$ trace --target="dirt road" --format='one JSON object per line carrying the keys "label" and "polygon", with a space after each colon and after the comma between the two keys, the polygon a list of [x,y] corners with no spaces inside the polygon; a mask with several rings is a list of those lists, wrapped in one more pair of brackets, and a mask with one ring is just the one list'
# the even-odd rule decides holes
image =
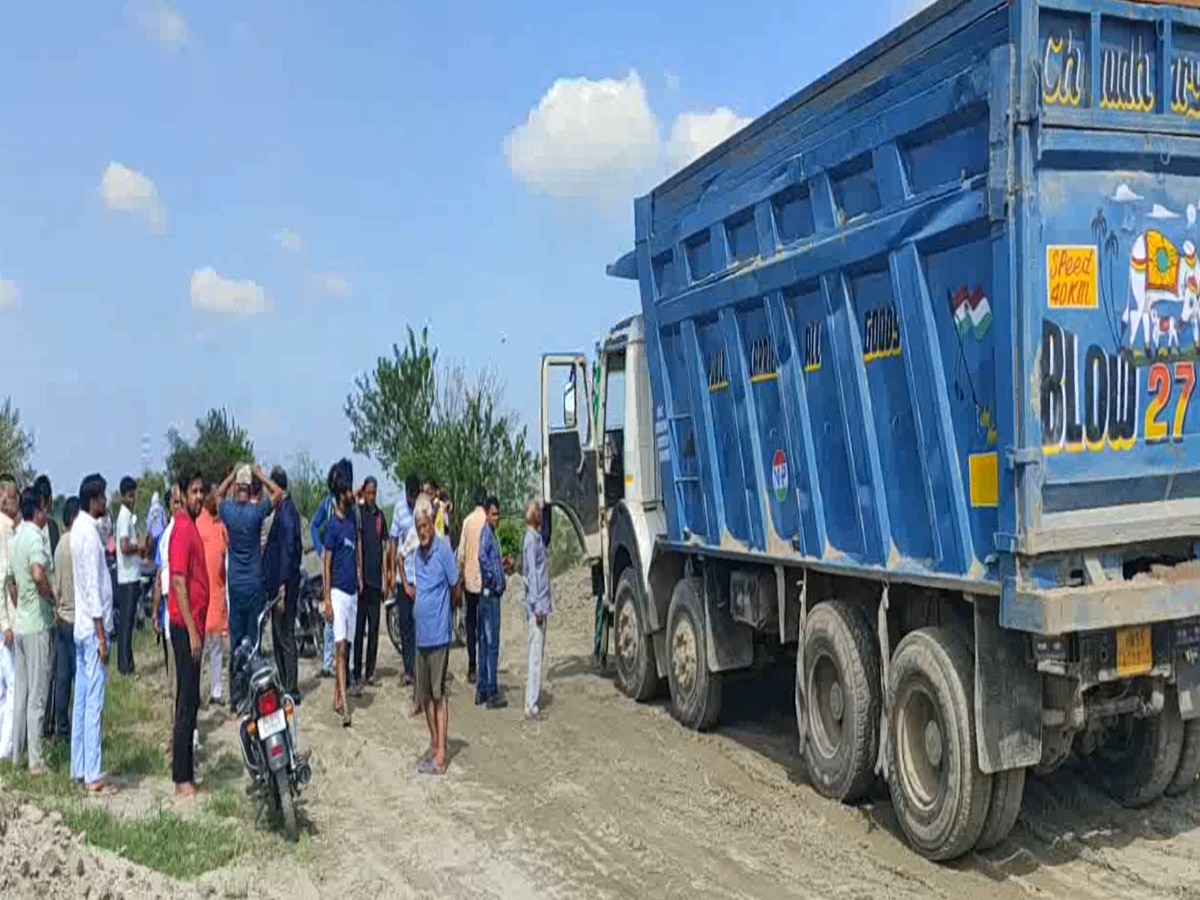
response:
{"label": "dirt road", "polygon": [[884,793],[876,805],[852,810],[824,801],[806,784],[785,688],[773,706],[762,686],[741,686],[730,699],[729,719],[715,735],[695,735],[677,726],[663,705],[635,706],[591,666],[592,612],[585,573],[576,573],[556,583],[557,610],[549,629],[544,723],[525,724],[520,706],[525,667],[519,582],[505,605],[500,679],[514,703],[507,711],[487,711],[470,705],[463,650],[454,655],[455,692],[451,715],[453,763],[443,779],[417,776],[414,763],[428,743],[423,721],[405,719],[392,648],[382,647],[386,684],[363,702],[348,732],[328,712],[328,682],[309,694],[303,709],[305,740],[315,748],[316,773],[304,807],[312,823],[314,859],[310,868],[279,867],[290,897],[339,895],[461,898],[626,897],[820,898],[1013,897],[1034,894],[1051,897],[1200,897],[1200,841],[1194,795],[1138,814],[1120,810],[1070,773],[1030,785],[1023,816],[1012,838],[995,852],[947,867],[928,864],[903,844]]}
{"label": "dirt road", "polygon": [[[317,680],[314,662],[303,664],[302,740],[313,749],[314,778],[301,807],[311,835],[299,853],[282,852],[266,862],[243,858],[233,870],[204,876],[202,890],[227,896],[442,898],[825,898],[1112,898],[1200,898],[1200,838],[1195,795],[1137,813],[1120,810],[1069,772],[1047,783],[1031,781],[1022,818],[1009,841],[992,853],[945,866],[929,864],[905,848],[885,797],[855,810],[824,801],[808,785],[797,752],[788,685],[742,685],[728,698],[728,718],[716,734],[696,735],[677,726],[663,705],[636,706],[590,665],[592,616],[586,573],[575,573],[556,582],[556,613],[549,627],[544,723],[524,723],[521,706],[525,666],[519,580],[505,604],[500,680],[514,704],[503,712],[472,707],[462,649],[453,655],[452,765],[444,778],[417,776],[414,764],[428,743],[423,721],[404,718],[405,693],[397,684],[397,658],[389,644],[380,648],[384,685],[358,703],[353,728],[345,731],[329,709],[330,683]],[[232,747],[233,728],[226,723],[204,737],[210,758]]]}

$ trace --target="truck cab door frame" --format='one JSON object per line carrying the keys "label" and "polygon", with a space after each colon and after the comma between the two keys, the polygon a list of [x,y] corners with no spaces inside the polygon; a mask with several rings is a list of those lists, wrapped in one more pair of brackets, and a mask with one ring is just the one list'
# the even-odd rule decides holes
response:
{"label": "truck cab door frame", "polygon": [[[582,354],[547,354],[542,357],[541,378],[541,476],[544,502],[563,511],[574,529],[589,560],[599,560],[602,554],[596,422],[589,384],[587,358]],[[561,398],[552,396],[554,386],[565,368],[566,372]],[[556,403],[561,403],[562,416],[552,415]]]}

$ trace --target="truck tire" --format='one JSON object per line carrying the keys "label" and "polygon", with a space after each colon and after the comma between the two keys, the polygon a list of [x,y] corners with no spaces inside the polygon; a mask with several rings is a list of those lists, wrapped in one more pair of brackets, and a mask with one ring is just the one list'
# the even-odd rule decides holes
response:
{"label": "truck tire", "polygon": [[1133,809],[1148,806],[1161,798],[1174,779],[1181,760],[1185,735],[1184,726],[1173,690],[1168,690],[1162,713],[1157,716],[1141,719],[1124,714],[1116,728],[1104,735],[1100,747],[1085,759],[1085,766],[1093,781],[1121,805]]}
{"label": "truck tire", "polygon": [[993,784],[991,798],[988,812],[981,835],[975,846],[975,850],[986,851],[998,846],[1006,840],[1018,818],[1022,803],[1026,777],[1026,769],[1020,768],[996,773],[992,775]]}
{"label": "truck tire", "polygon": [[644,631],[643,612],[638,599],[639,593],[636,572],[631,568],[626,568],[619,577],[615,592],[615,615],[614,620],[616,651],[616,672],[618,688],[626,695],[638,702],[646,702],[654,697],[658,688],[658,679],[652,642]]}
{"label": "truck tire", "polygon": [[1174,777],[1164,793],[1168,796],[1173,797],[1182,796],[1190,791],[1200,774],[1200,719],[1193,719],[1184,724],[1183,745],[1179,763]]}
{"label": "truck tire", "polygon": [[880,712],[882,705],[881,668],[877,640],[860,610],[842,601],[835,600],[817,605],[808,616],[804,638],[804,703],[808,726],[804,755],[813,787],[824,796],[850,804],[862,798],[873,784],[879,745]]}
{"label": "truck tire", "polygon": [[682,724],[691,729],[706,730],[714,726],[719,718],[722,698],[722,681],[720,675],[709,670],[700,580],[685,577],[679,581],[674,589],[667,620],[668,676],[673,715]]}
{"label": "truck tire", "polygon": [[973,703],[974,691],[971,655],[963,637],[945,628],[926,628],[912,632],[901,641],[893,657],[889,675],[890,714],[889,789],[899,821],[914,850],[933,861],[956,859],[974,848],[982,835],[992,796],[993,778],[978,768]]}

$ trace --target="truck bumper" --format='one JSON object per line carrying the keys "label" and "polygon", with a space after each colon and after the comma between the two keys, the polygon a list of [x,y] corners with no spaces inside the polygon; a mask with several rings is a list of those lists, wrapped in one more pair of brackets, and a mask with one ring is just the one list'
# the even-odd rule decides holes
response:
{"label": "truck bumper", "polygon": [[1175,621],[1200,617],[1200,579],[1160,580],[1146,577],[1125,582],[1109,582],[1095,585],[1048,589],[1025,588],[1008,579],[1002,592],[1000,618],[1003,627],[1044,636],[1055,636],[1081,632]]}

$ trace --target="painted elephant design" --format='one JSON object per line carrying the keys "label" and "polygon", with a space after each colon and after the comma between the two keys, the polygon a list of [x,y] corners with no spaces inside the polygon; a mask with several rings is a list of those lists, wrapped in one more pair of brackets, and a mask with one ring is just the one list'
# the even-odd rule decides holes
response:
{"label": "painted elephant design", "polygon": [[[1130,298],[1121,320],[1128,328],[1126,345],[1132,347],[1141,333],[1147,353],[1157,349],[1161,341],[1166,340],[1169,348],[1178,347],[1178,331],[1191,324],[1194,345],[1200,346],[1200,262],[1195,244],[1189,239],[1182,244],[1182,251],[1158,231],[1148,230],[1139,235],[1134,241],[1130,257],[1129,284]],[[1179,319],[1163,314],[1158,305],[1163,303],[1183,304]]]}

